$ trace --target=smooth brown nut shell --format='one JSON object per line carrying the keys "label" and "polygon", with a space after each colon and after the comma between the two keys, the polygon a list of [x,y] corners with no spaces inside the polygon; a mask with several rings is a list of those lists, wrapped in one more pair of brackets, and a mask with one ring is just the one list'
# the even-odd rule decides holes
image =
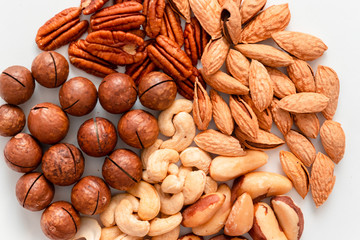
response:
{"label": "smooth brown nut shell", "polygon": [[7,103],[17,105],[24,103],[32,97],[35,87],[35,82],[31,73],[28,69],[22,66],[11,66],[3,71],[0,76],[0,97],[4,99]]}
{"label": "smooth brown nut shell", "polygon": [[151,146],[155,142],[157,138],[159,133],[159,129],[157,121],[155,117],[149,113],[145,111],[141,110],[133,110],[124,114],[120,119],[118,123],[118,132],[121,139],[127,144],[133,147],[142,149]]}
{"label": "smooth brown nut shell", "polygon": [[76,184],[74,186],[71,193],[71,201],[73,205],[80,213],[90,215],[95,215],[103,212],[110,203],[111,198],[111,194],[110,189],[104,181],[104,180],[98,177],[92,176],[87,176],[83,178]]}
{"label": "smooth brown nut shell", "polygon": [[133,151],[125,149],[117,149],[110,154],[107,158],[106,156],[102,169],[102,174],[106,182],[112,187],[116,189],[125,191],[131,188],[138,182],[141,180],[142,172],[142,164],[140,159]]}
{"label": "smooth brown nut shell", "polygon": [[66,186],[70,185],[74,183],[80,179],[84,171],[84,158],[80,150],[71,144],[63,143],[59,143],[49,148],[44,154],[42,158],[42,170],[46,178],[54,184],[61,186]]}
{"label": "smooth brown nut shell", "polygon": [[142,105],[148,108],[155,110],[164,110],[171,106],[176,97],[177,89],[175,81],[169,76],[161,72],[151,72],[140,79],[138,88],[139,94],[139,98]]}
{"label": "smooth brown nut shell", "polygon": [[42,149],[38,142],[30,135],[25,133],[20,133],[15,136],[9,140],[4,149],[4,157],[8,167],[15,171],[19,172],[24,173],[30,172],[37,168],[37,166],[41,163],[42,153]]}
{"label": "smooth brown nut shell", "polygon": [[46,179],[42,173],[32,172],[33,173],[28,173],[24,175],[17,181],[16,186],[16,196],[18,201],[20,205],[27,209],[31,211],[39,211],[47,207],[51,202],[54,196],[54,192],[55,192],[53,184]]}
{"label": "smooth brown nut shell", "polygon": [[137,98],[137,93],[136,86],[134,82],[131,77],[125,74],[121,73],[114,73],[105,77],[101,83],[99,87],[99,100],[102,107],[107,111],[114,114],[117,114],[125,112],[131,109],[135,103]]}
{"label": "smooth brown nut shell", "polygon": [[5,105],[0,106],[0,135],[6,137],[13,136],[22,131],[24,127],[26,122],[26,118],[24,113],[22,109],[19,107],[15,105],[7,104],[3,104]]}
{"label": "smooth brown nut shell", "polygon": [[28,118],[28,126],[29,130],[33,136],[41,142],[47,144],[54,144],[62,140],[66,136],[69,129],[69,120],[65,112],[58,106],[54,104],[45,102],[35,105],[30,111]]}
{"label": "smooth brown nut shell", "polygon": [[115,148],[117,141],[117,135],[115,127],[110,121],[104,118],[96,117],[96,118],[85,121],[80,127],[77,134],[77,140],[80,147],[82,151],[84,151],[87,155],[95,157],[100,157],[105,156],[111,152]]}
{"label": "smooth brown nut shell", "polygon": [[54,88],[58,87],[63,84],[66,80],[68,76],[69,72],[69,65],[65,57],[58,53],[53,51],[46,52],[42,52],[33,60],[31,70],[32,74],[36,81],[41,85],[48,88]]}
{"label": "smooth brown nut shell", "polygon": [[79,214],[70,203],[63,201],[59,201],[53,203],[47,208],[45,210],[42,214],[40,223],[43,233],[50,239],[55,240],[72,239],[75,235],[80,226],[81,219]]}
{"label": "smooth brown nut shell", "polygon": [[80,77],[76,77],[71,79],[64,83],[59,92],[59,98],[60,104],[65,112],[71,115],[76,116],[83,116],[88,114],[95,108],[97,101],[97,90],[95,86],[91,81],[86,78]]}

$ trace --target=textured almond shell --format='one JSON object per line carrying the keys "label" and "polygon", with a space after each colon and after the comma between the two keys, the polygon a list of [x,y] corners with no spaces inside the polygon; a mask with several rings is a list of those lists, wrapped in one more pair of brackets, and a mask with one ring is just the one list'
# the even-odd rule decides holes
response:
{"label": "textured almond shell", "polygon": [[280,98],[280,99],[292,94],[295,94],[296,92],[295,84],[289,79],[289,77],[277,69],[268,67],[266,68],[268,72],[268,73],[273,84],[274,94],[276,97]]}
{"label": "textured almond shell", "polygon": [[320,130],[320,135],[322,144],[326,152],[331,159],[337,164],[340,162],[344,155],[345,151],[345,134],[342,128],[340,123],[330,120],[326,120],[323,124]]}
{"label": "textured almond shell", "polygon": [[194,95],[193,108],[193,115],[194,121],[196,125],[199,130],[206,130],[212,118],[212,104],[209,96],[207,92],[202,85],[197,80],[195,83]]}
{"label": "textured almond shell", "polygon": [[281,48],[300,59],[306,61],[311,61],[316,59],[322,56],[323,54],[328,48],[322,40],[316,37],[309,34],[299,32],[287,31],[283,31],[282,32],[272,33],[272,37],[274,40]]}
{"label": "textured almond shell", "polygon": [[273,122],[271,113],[269,109],[270,108],[267,108],[263,111],[261,112],[256,108],[254,103],[249,95],[245,95],[242,97],[247,104],[251,107],[257,117],[259,125],[260,128],[266,131],[268,131],[270,132],[272,125]]}
{"label": "textured almond shell", "polygon": [[314,75],[313,71],[310,65],[306,62],[305,61],[294,58],[294,60],[293,64],[292,64],[287,67],[287,71],[288,73],[290,78],[294,83],[298,92],[315,92],[316,89]]}
{"label": "textured almond shell", "polygon": [[274,134],[263,130],[261,129],[259,130],[257,138],[251,138],[247,136],[237,127],[235,129],[235,134],[242,144],[244,144],[247,148],[255,150],[266,150],[273,149],[279,147],[284,144],[284,141],[278,137]]}
{"label": "textured almond shell", "polygon": [[331,193],[335,183],[336,177],[332,174],[334,174],[334,163],[325,155],[319,152],[316,157],[315,161],[312,168],[310,182],[312,195],[316,206],[317,207],[321,206],[328,198]]}
{"label": "textured almond shell", "polygon": [[228,72],[236,79],[246,86],[250,85],[249,84],[249,73],[250,63],[249,61],[243,54],[236,50],[232,49],[231,48],[226,59],[226,67]]}
{"label": "textured almond shell", "polygon": [[213,119],[218,129],[223,133],[227,135],[231,135],[234,129],[234,122],[233,118],[231,114],[231,111],[228,105],[225,101],[216,91],[212,89],[210,92],[210,97],[213,109]]}
{"label": "textured almond shell", "polygon": [[222,7],[221,16],[221,22],[223,34],[226,38],[227,40],[233,44],[237,44],[240,42],[242,29],[241,24],[238,23],[241,22],[241,17],[238,5],[237,5],[236,1],[231,0],[227,0]]}
{"label": "textured almond shell", "polygon": [[279,5],[275,5],[268,8],[262,12],[246,25],[242,32],[242,40],[241,38],[242,43],[256,43],[264,40],[270,38],[272,34],[283,30],[286,28],[290,21],[291,16],[288,4],[283,4]]}
{"label": "textured almond shell", "polygon": [[268,0],[244,0],[242,4],[240,9],[240,13],[242,17],[241,22],[243,24],[247,22],[253,17],[260,11],[263,9],[267,1]]}
{"label": "textured almond shell", "polygon": [[328,67],[319,65],[321,66],[318,66],[315,78],[316,86],[316,92],[319,93],[323,94],[329,98],[329,102],[327,107],[322,111],[322,113],[326,119],[330,120],[334,117],[337,108],[340,88],[339,78],[334,70]]}
{"label": "textured almond shell", "polygon": [[316,114],[312,113],[307,113],[309,114],[293,114],[294,118],[294,122],[295,124],[304,135],[309,138],[317,138],[318,135],[320,130],[320,123],[318,118]]}
{"label": "textured almond shell", "polygon": [[176,12],[182,17],[187,21],[185,22],[190,22],[191,20],[191,11],[190,7],[189,0],[170,0],[168,1],[170,5],[174,10]]}
{"label": "textured almond shell", "polygon": [[239,44],[235,46],[235,48],[248,58],[257,60],[263,64],[267,66],[274,67],[282,67],[287,66],[293,63],[293,60],[291,56],[286,53],[271,46],[262,44]]}
{"label": "textured almond shell", "polygon": [[296,156],[303,162],[305,166],[310,167],[314,161],[316,156],[316,150],[314,146],[311,142],[311,141],[301,134],[293,130],[290,130],[285,136],[285,140],[292,153]]}
{"label": "textured almond shell", "polygon": [[277,127],[283,135],[286,135],[290,130],[293,124],[293,119],[290,113],[284,110],[282,110],[278,105],[279,101],[280,100],[274,99],[270,107],[271,112],[272,114],[273,120]]}
{"label": "textured almond shell", "polygon": [[295,113],[315,113],[320,112],[326,108],[330,99],[321,94],[304,92],[305,93],[299,93],[287,96],[279,101],[279,107],[287,111]]}
{"label": "textured almond shell", "polygon": [[217,72],[221,67],[225,61],[230,48],[230,46],[226,39],[223,36],[222,38],[215,40],[211,40],[207,45],[204,50],[201,60],[201,62],[203,66],[204,73],[207,75],[211,75]]}

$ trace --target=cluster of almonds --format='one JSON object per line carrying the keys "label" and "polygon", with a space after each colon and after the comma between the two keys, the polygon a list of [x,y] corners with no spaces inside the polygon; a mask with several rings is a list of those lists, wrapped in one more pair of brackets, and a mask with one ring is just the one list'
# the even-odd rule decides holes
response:
{"label": "cluster of almonds", "polygon": [[[192,228],[193,233],[179,239],[197,239],[218,233],[223,227],[225,235],[219,235],[211,239],[247,239],[239,236],[249,232],[253,239],[300,239],[304,225],[303,215],[291,198],[285,195],[293,186],[304,199],[311,185],[313,199],[317,207],[323,204],[330,194],[335,182],[333,162],[338,163],[343,157],[345,149],[345,136],[340,124],[332,120],[336,111],[339,94],[339,80],[335,71],[328,67],[319,66],[315,75],[307,62],[319,58],[328,48],[319,38],[304,33],[284,31],[291,19],[288,4],[276,5],[263,10],[267,0],[188,0],[168,0],[118,1],[112,6],[101,9],[107,0],[81,1],[81,7],[66,9],[44,24],[37,33],[36,42],[41,50],[52,50],[69,43],[69,59],[72,64],[96,76],[105,77],[97,90],[90,80],[82,78],[71,79],[62,86],[59,95],[62,108],[50,103],[39,104],[31,109],[28,119],[28,126],[32,136],[21,132],[25,124],[25,116],[20,108],[13,105],[1,106],[1,134],[5,136],[17,135],[10,140],[5,149],[6,163],[15,171],[27,173],[18,180],[16,192],[20,205],[32,211],[45,209],[41,222],[44,233],[51,239],[143,239],[147,236],[157,239],[178,239],[181,225]],[[66,81],[69,67],[66,59],[54,52],[44,52],[35,59],[31,71],[19,66],[11,67],[2,72],[0,83],[0,96],[10,104],[22,104],[30,98],[34,90],[34,78],[45,87],[58,87]],[[80,150],[73,145],[59,142],[67,135],[70,121],[65,113],[82,117],[94,109],[98,97],[104,110],[118,114],[126,112],[119,120],[117,130],[111,122],[103,118],[88,119],[78,130],[78,143],[82,151],[91,156],[105,157],[102,172],[105,181],[92,175],[81,178],[84,168],[84,158]],[[274,173],[253,171],[267,163],[268,155],[262,151],[282,146],[285,142],[292,152],[280,151],[280,160],[287,177]],[[54,184],[64,186],[74,184],[70,202],[56,202],[50,205],[54,195]],[[140,159],[134,152],[124,149],[114,150],[117,140],[117,132],[123,141],[133,147],[143,149]],[[158,119],[143,110],[131,110],[138,96],[144,106],[156,110],[163,110]],[[317,153],[309,138],[316,138],[320,133],[323,146],[327,154]],[[80,21],[80,14],[91,14],[90,31],[85,40],[77,40],[90,26],[86,20]],[[257,43],[271,37],[285,52],[271,46]],[[86,215],[100,214],[103,229],[95,219],[80,218],[79,212]],[[285,141],[270,132],[273,121],[284,136]],[[45,144],[55,144],[44,155],[38,141]],[[129,192],[113,196],[108,186]],[[127,65],[126,74],[116,73],[117,65]],[[234,180],[231,190],[227,184],[218,185],[217,181]],[[272,195],[271,206],[259,201]],[[177,92],[194,102],[182,99],[174,101]],[[229,106],[223,98],[218,92],[229,94]],[[319,111],[327,119],[320,128]],[[186,20],[185,32],[181,27],[179,15]],[[165,141],[157,139],[159,132],[171,139]],[[219,131],[207,128],[212,119]],[[41,163],[43,173],[31,172]],[[198,58],[202,61],[203,69],[197,70]],[[286,67],[288,76],[280,71],[277,67]],[[208,95],[203,79],[212,89]],[[228,74],[220,70],[225,62]],[[291,130],[294,121],[299,131]],[[22,158],[24,151],[29,151],[26,159]],[[162,69],[166,74],[152,71]],[[153,40],[144,41],[146,35]],[[196,129],[204,131],[196,135]],[[311,178],[307,168],[311,166]],[[193,142],[199,147],[190,147]]]}

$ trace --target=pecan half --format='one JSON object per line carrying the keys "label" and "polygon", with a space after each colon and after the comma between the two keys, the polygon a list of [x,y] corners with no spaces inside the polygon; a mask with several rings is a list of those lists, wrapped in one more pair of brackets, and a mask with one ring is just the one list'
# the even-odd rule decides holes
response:
{"label": "pecan half", "polygon": [[167,4],[165,8],[164,15],[161,27],[161,31],[160,34],[168,37],[179,44],[180,48],[184,43],[184,39],[183,32],[181,26],[181,22],[179,17],[178,14],[173,11],[171,7]]}
{"label": "pecan half", "polygon": [[165,8],[165,0],[145,0],[143,4],[144,10],[143,8],[143,13],[146,17],[146,21],[144,25],[144,28],[147,34],[150,38],[154,38],[158,35],[160,34],[162,22],[163,17]]}
{"label": "pecan half", "polygon": [[85,40],[79,40],[71,43],[68,50],[69,58],[70,63],[78,68],[83,70],[88,73],[100,77],[106,77],[104,76],[117,72],[114,70],[118,67],[106,61],[92,55],[88,52],[86,50],[85,44]]}
{"label": "pecan half", "polygon": [[85,15],[89,15],[97,11],[102,8],[104,4],[108,2],[110,0],[81,0],[81,7],[83,10],[83,14]]}
{"label": "pecan half", "polygon": [[146,53],[144,52],[142,47],[144,43],[143,39],[131,33],[127,33],[120,31],[115,31],[101,30],[90,33],[86,38],[85,45],[86,50],[93,55],[112,63],[118,65],[123,65],[132,64],[140,61],[146,57]]}
{"label": "pecan half", "polygon": [[186,23],[184,33],[184,44],[185,42],[184,48],[187,55],[191,58],[193,66],[197,66],[198,60],[200,60],[206,46],[210,39],[210,37],[202,27],[199,22],[195,17],[192,17],[190,23]]}
{"label": "pecan half", "polygon": [[118,30],[125,31],[133,29],[139,29],[141,25],[145,22],[145,18],[140,12],[143,8],[140,3],[130,1],[130,2],[119,3],[101,10],[95,14],[90,18],[90,27],[93,31],[104,30],[110,30],[114,31]]}
{"label": "pecan half", "polygon": [[66,9],[59,13],[49,20],[42,26],[38,30],[35,41],[40,49],[46,51],[54,50],[73,41],[77,39],[87,30],[88,26],[88,22],[84,20],[85,21],[80,21],[81,8],[76,7]]}

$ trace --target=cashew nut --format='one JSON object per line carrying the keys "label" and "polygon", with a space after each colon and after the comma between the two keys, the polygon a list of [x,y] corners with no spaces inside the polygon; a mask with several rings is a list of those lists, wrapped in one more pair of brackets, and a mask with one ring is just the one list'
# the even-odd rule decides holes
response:
{"label": "cashew nut", "polygon": [[87,217],[82,217],[81,220],[81,224],[79,229],[73,239],[74,240],[84,239],[89,240],[96,240],[100,239],[101,235],[101,227],[96,219],[91,218]]}
{"label": "cashew nut", "polygon": [[150,230],[148,233],[149,236],[156,236],[164,234],[171,231],[180,225],[183,218],[180,212],[176,214],[165,218],[157,218],[153,219],[150,223]]}
{"label": "cashew nut", "polygon": [[168,175],[164,180],[161,186],[163,192],[166,193],[176,194],[182,191],[183,190],[184,182],[181,182],[178,176],[172,175]]}
{"label": "cashew nut", "polygon": [[113,239],[114,240],[143,240],[143,237],[130,236],[130,235],[125,234],[121,234],[121,235]]}
{"label": "cashew nut", "polygon": [[143,165],[143,169],[146,169],[148,159],[153,152],[159,149],[164,140],[158,139],[154,142],[154,144],[149,147],[142,150],[141,151],[141,160]]}
{"label": "cashew nut", "polygon": [[155,188],[155,187],[148,183],[143,181],[140,181],[139,183],[135,185],[136,186],[131,189],[127,191],[136,197],[140,198],[140,203],[138,211],[138,216],[139,216],[141,220],[150,220],[156,217],[158,214],[160,210],[160,198]]}
{"label": "cashew nut", "polygon": [[126,199],[123,199],[118,205],[116,208],[115,215],[115,220],[117,225],[120,229],[123,232],[129,235],[139,237],[143,237],[149,232],[150,228],[150,223],[147,221],[142,221],[137,219],[136,215],[133,214],[134,210],[134,207],[130,201]]}
{"label": "cashew nut", "polygon": [[179,158],[179,153],[176,151],[172,149],[160,149],[153,152],[148,159],[147,164],[146,170],[147,172],[148,178],[154,182],[158,182],[162,181],[166,177],[168,169],[169,164],[178,162]]}
{"label": "cashew nut", "polygon": [[207,176],[206,179],[205,187],[204,192],[206,194],[213,193],[217,191],[218,187],[218,185],[216,181],[214,180],[209,176]]}
{"label": "cashew nut", "polygon": [[122,234],[122,233],[118,227],[116,226],[111,226],[113,227],[108,227],[102,228],[101,233],[101,235],[100,240],[112,240],[116,238]]}
{"label": "cashew nut", "polygon": [[192,117],[189,113],[184,112],[180,112],[174,117],[173,122],[174,125],[176,130],[174,135],[173,135],[171,139],[164,141],[162,145],[161,146],[162,149],[173,149],[179,152],[183,151],[185,149],[189,146],[190,146],[194,139],[196,133],[196,129],[194,121]]}
{"label": "cashew nut", "polygon": [[182,192],[172,195],[164,193],[161,189],[161,186],[158,184],[156,184],[155,187],[158,192],[160,199],[161,205],[160,212],[167,215],[173,215],[181,211],[182,208],[184,204],[184,197]]}
{"label": "cashew nut", "polygon": [[142,179],[146,182],[151,183],[149,184],[153,184],[157,183],[157,181],[153,181],[153,180],[149,178],[148,173],[145,169],[142,173]]}
{"label": "cashew nut", "polygon": [[212,161],[210,154],[197,147],[190,147],[185,149],[185,150],[181,152],[180,157],[181,163],[186,167],[195,167],[200,170],[202,170],[207,174],[208,174],[211,161]]}
{"label": "cashew nut", "polygon": [[172,230],[167,233],[157,236],[152,237],[152,240],[178,240],[178,239],[180,232],[180,224],[179,226]]}
{"label": "cashew nut", "polygon": [[184,185],[183,189],[184,199],[184,204],[187,205],[191,204],[197,201],[201,196],[204,191],[206,182],[206,175],[203,170],[199,170],[197,171],[193,171],[187,174]]}
{"label": "cashew nut", "polygon": [[174,163],[173,163],[169,165],[168,170],[168,174],[171,175],[178,175],[179,171],[179,167]]}
{"label": "cashew nut", "polygon": [[170,137],[174,135],[176,130],[172,122],[173,118],[173,116],[181,112],[185,112],[190,113],[192,110],[193,105],[192,101],[191,101],[184,99],[179,99],[174,101],[172,105],[167,109],[163,111],[159,114],[158,120],[158,124],[160,132],[165,136]]}
{"label": "cashew nut", "polygon": [[115,225],[115,211],[117,206],[120,202],[120,201],[124,199],[128,199],[132,204],[134,207],[134,211],[137,212],[138,210],[139,205],[139,201],[133,196],[129,194],[125,193],[121,193],[116,195],[111,198],[111,201],[109,205],[105,210],[105,211],[100,214],[100,219],[102,223],[105,227],[110,227]]}

